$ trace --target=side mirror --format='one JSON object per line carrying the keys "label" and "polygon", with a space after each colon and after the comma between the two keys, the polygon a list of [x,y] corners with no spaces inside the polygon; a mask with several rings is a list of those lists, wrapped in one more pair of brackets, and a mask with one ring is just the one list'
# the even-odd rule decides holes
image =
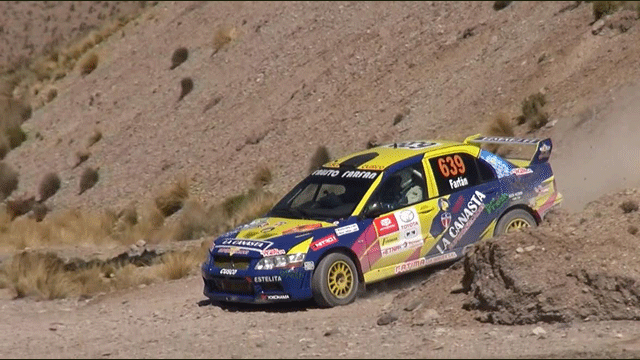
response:
{"label": "side mirror", "polygon": [[369,205],[365,208],[364,215],[367,218],[373,218],[377,217],[383,213],[382,203],[378,202],[374,202]]}

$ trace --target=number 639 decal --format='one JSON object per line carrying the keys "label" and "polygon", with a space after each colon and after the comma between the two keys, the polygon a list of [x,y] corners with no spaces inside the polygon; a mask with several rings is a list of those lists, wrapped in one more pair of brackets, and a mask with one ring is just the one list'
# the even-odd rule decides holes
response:
{"label": "number 639 decal", "polygon": [[457,154],[452,156],[445,156],[438,158],[437,162],[439,169],[440,173],[445,177],[449,177],[454,176],[461,175],[465,174],[466,170],[464,163],[461,157]]}

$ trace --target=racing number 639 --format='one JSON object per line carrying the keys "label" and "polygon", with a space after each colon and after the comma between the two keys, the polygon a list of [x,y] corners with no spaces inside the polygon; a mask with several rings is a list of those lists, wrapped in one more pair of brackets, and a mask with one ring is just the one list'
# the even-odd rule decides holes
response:
{"label": "racing number 639", "polygon": [[455,176],[459,174],[461,175],[465,173],[466,169],[463,161],[461,157],[457,154],[453,156],[448,156],[439,158],[437,162],[438,162],[439,169],[441,173],[444,177]]}

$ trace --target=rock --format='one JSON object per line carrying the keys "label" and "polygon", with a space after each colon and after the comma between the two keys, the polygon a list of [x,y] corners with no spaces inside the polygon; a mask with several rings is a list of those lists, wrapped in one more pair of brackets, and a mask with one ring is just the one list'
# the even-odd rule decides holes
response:
{"label": "rock", "polygon": [[464,292],[464,287],[461,282],[451,287],[450,292],[453,293],[459,293]]}
{"label": "rock", "polygon": [[436,310],[432,309],[426,309],[423,314],[422,316],[422,320],[427,323],[436,321],[440,316],[438,312]]}
{"label": "rock", "polygon": [[404,308],[405,311],[413,311],[421,307],[422,306],[422,302],[418,300],[413,302]]}
{"label": "rock", "polygon": [[326,337],[333,335],[340,334],[340,333],[339,329],[335,328],[330,328],[332,329],[328,329],[324,334],[325,338]]}
{"label": "rock", "polygon": [[528,252],[529,252],[535,249],[535,245],[530,245],[532,246],[528,246],[523,249]]}
{"label": "rock", "polygon": [[597,35],[601,32],[605,25],[605,22],[602,18],[594,23],[591,29],[591,31],[593,35]]}
{"label": "rock", "polygon": [[142,248],[146,245],[146,241],[142,239],[141,239],[137,241],[136,244],[137,247]]}
{"label": "rock", "polygon": [[395,314],[391,313],[385,313],[387,314],[383,314],[377,321],[377,325],[382,326],[390,324],[396,321],[398,318]]}
{"label": "rock", "polygon": [[524,249],[522,247],[518,247],[516,250],[517,253],[523,253],[524,251]]}
{"label": "rock", "polygon": [[541,327],[537,327],[533,329],[532,332],[534,335],[539,337],[540,338],[546,338],[547,336],[547,332]]}

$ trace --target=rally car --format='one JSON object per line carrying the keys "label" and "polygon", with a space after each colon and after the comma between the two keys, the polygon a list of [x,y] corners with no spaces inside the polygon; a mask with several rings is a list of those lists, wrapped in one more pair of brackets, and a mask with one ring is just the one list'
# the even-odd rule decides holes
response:
{"label": "rally car", "polygon": [[[359,286],[388,278],[436,264],[460,259],[473,243],[490,237],[539,224],[550,209],[562,202],[562,196],[557,190],[549,159],[552,147],[552,140],[480,136],[475,134],[463,142],[441,141],[415,141],[390,144],[355,153],[325,164],[302,181],[278,202],[265,216],[224,234],[213,242],[208,259],[202,266],[205,296],[217,301],[259,303],[313,299],[322,307],[344,305],[354,301]],[[535,150],[529,159],[507,159],[481,148],[483,143],[526,145]]]}

